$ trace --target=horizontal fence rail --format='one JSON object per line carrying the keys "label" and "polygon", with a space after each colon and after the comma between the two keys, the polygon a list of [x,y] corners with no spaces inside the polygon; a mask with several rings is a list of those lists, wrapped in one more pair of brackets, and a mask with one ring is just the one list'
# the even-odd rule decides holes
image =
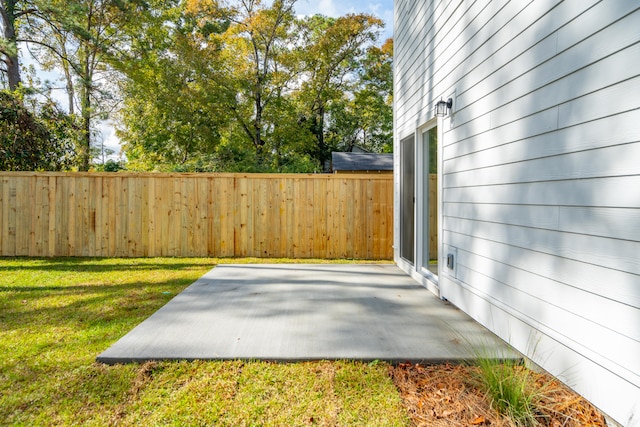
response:
{"label": "horizontal fence rail", "polygon": [[387,259],[393,258],[393,175],[218,174],[86,173],[56,173],[0,172],[0,256],[52,256],[143,257],[163,256],[262,257]]}

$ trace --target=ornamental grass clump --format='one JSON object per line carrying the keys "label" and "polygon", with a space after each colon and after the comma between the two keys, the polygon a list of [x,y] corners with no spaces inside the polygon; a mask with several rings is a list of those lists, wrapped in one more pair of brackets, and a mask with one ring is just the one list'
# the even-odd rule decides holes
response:
{"label": "ornamental grass clump", "polygon": [[478,382],[479,388],[485,392],[493,407],[501,414],[510,418],[516,426],[527,427],[537,425],[538,406],[543,392],[532,378],[530,370],[516,361],[479,358],[477,362],[476,381]]}

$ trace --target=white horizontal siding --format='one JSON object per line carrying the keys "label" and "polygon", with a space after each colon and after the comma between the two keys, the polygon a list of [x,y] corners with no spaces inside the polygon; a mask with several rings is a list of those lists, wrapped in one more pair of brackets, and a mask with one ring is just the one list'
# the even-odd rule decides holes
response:
{"label": "white horizontal siding", "polygon": [[[493,28],[497,19],[510,22],[527,8],[520,4],[503,0],[495,2],[478,2],[484,6],[479,11],[470,7],[467,19],[469,23],[464,32],[458,34],[456,38],[442,43],[438,43],[438,33],[434,31],[434,41],[427,45],[426,58],[420,65],[428,69],[428,79],[430,83],[443,89],[448,89],[459,77],[467,75],[462,67],[473,67],[476,61],[480,62],[487,57],[482,54],[495,50],[500,49],[503,43],[507,43],[511,35],[519,32],[520,28],[517,22],[497,28]],[[415,108],[420,99],[419,97],[421,86],[425,84],[423,79],[417,78],[412,81],[413,85],[406,88],[406,92],[413,95],[399,106],[399,111]],[[465,90],[465,84],[455,86],[459,90]],[[557,2],[546,0],[540,3],[548,4]],[[490,42],[482,40],[493,34],[494,37],[490,37]],[[496,29],[500,30],[500,37],[495,33]],[[419,62],[422,58],[413,58]],[[420,71],[420,66],[414,68]],[[434,97],[440,95],[435,92]]]}
{"label": "white horizontal siding", "polygon": [[[465,257],[470,267],[460,264],[457,273],[460,281],[473,284],[474,289],[491,297],[493,303],[509,306],[509,311],[521,319],[525,319],[536,324],[536,328],[545,333],[559,338],[572,347],[583,346],[582,352],[591,359],[606,366],[620,376],[635,384],[640,381],[640,357],[640,342],[619,332],[616,326],[611,328],[596,322],[590,312],[584,308],[580,310],[579,304],[575,301],[576,291],[526,272],[514,269],[506,264],[497,264],[490,259],[462,254],[458,250],[458,255]],[[627,324],[637,319],[638,309],[627,307],[616,314],[616,319]],[[512,278],[508,285],[491,277],[496,273]],[[574,301],[568,308],[564,299],[554,300],[555,295],[567,297],[567,293]],[[592,294],[585,293],[581,296],[586,304]],[[629,332],[637,335],[637,326],[632,324]],[[607,309],[606,303],[595,302],[602,305],[601,310]],[[575,307],[578,313],[572,312]]]}
{"label": "white horizontal siding", "polygon": [[459,307],[500,336],[507,337],[511,344],[522,351],[561,380],[600,406],[605,408],[609,415],[614,416],[627,427],[634,427],[638,425],[636,419],[627,418],[640,411],[640,394],[636,385],[623,376],[615,375],[606,366],[579,353],[582,348],[586,354],[589,349],[574,342],[566,342],[563,336],[554,336],[553,331],[542,332],[535,319],[521,319],[513,315],[508,307],[492,300],[490,296],[482,293],[461,281],[459,286],[452,287],[449,294],[450,299],[456,301]]}
{"label": "white horizontal siding", "polygon": [[[482,255],[490,254],[494,260],[541,276],[590,293],[628,305],[635,308],[640,308],[640,298],[637,292],[637,286],[638,276],[630,273],[604,268],[598,265],[586,263],[549,254],[481,238],[472,238],[471,243],[465,235],[458,233],[445,232],[446,239],[452,247],[463,247],[474,253]],[[617,286],[610,286],[613,282]]]}
{"label": "white horizontal siding", "polygon": [[468,185],[490,185],[559,180],[595,178],[613,176],[626,176],[635,174],[640,164],[640,142],[626,144],[535,159],[519,161],[511,163],[446,174],[444,180],[444,188],[457,187]]}
{"label": "white horizontal siding", "polygon": [[[520,255],[526,260],[534,255],[527,249],[504,245],[491,245],[496,249],[502,250],[497,255],[475,252],[476,240],[492,241],[484,239],[475,239],[470,236],[452,233],[446,235],[453,241],[469,245],[467,250],[458,249],[458,280],[473,284],[474,288],[479,288],[481,284],[465,279],[463,271],[468,270],[468,275],[472,272],[484,275],[494,286],[498,282],[493,278],[497,276],[512,278],[499,284],[500,292],[491,292],[494,288],[483,291],[505,304],[509,305],[523,315],[535,317],[539,323],[551,329],[556,329],[574,337],[598,329],[605,338],[609,333],[620,342],[625,338],[630,338],[628,344],[637,348],[640,343],[640,325],[636,321],[640,308],[605,297],[580,287],[575,287],[542,275],[532,265],[525,265],[521,268],[512,265],[524,262],[512,259]],[[613,360],[621,359],[626,361],[632,372],[640,373],[637,365],[640,361],[636,356],[640,353],[626,351],[627,355],[618,355],[621,347],[611,346],[606,339],[592,345],[609,347],[599,351]],[[541,317],[538,311],[542,303],[552,305],[557,312],[552,316]],[[573,331],[576,323],[583,323],[585,319],[594,324],[579,332]],[[559,311],[565,311],[571,321],[562,322],[562,325],[556,325],[556,320],[565,315]],[[527,306],[531,303],[530,297],[538,299],[534,307]],[[523,294],[513,298],[513,288]],[[598,306],[600,310],[593,310],[593,306]],[[581,319],[571,319],[576,315]]]}
{"label": "white horizontal siding", "polygon": [[[440,64],[450,60],[450,52],[454,50],[459,53],[462,49],[449,49],[452,45],[459,48],[473,38],[464,30],[474,25],[474,22],[486,22],[490,14],[495,14],[495,9],[507,4],[508,0],[501,0],[500,4],[493,4],[493,8],[488,8],[489,3],[478,1],[470,5],[465,9],[466,4],[450,2],[446,9],[434,10],[435,19],[443,19],[445,22],[437,27],[425,23],[426,14],[421,15],[417,11],[416,28],[422,29],[415,34],[410,44],[400,52],[399,60],[404,62],[417,78],[411,81],[411,86],[399,86],[400,91],[409,93],[415,90],[421,89],[422,77],[418,70],[429,69],[435,76],[442,67],[437,65],[436,61]],[[427,50],[422,48],[427,40]],[[463,21],[463,16],[472,22]]]}
{"label": "white horizontal siding", "polygon": [[[536,9],[533,14],[547,12],[547,16],[539,20],[525,32],[519,34],[517,45],[500,45],[507,37],[516,33],[523,24],[515,18],[511,26],[503,26],[500,39],[487,43],[470,58],[442,59],[443,66],[441,75],[429,68],[431,86],[445,87],[429,96],[421,89],[425,87],[424,78],[414,77],[406,91],[410,96],[398,105],[399,116],[406,115],[405,110],[419,110],[427,97],[429,102],[443,93],[449,93],[454,86],[456,90],[456,127],[478,117],[479,112],[486,114],[494,112],[492,126],[497,126],[511,121],[513,116],[520,117],[523,104],[528,109],[533,98],[544,104],[537,107],[538,111],[570,100],[578,94],[573,91],[584,83],[592,83],[591,87],[582,87],[585,92],[606,86],[606,80],[600,83],[600,78],[615,82],[622,80],[618,73],[637,76],[637,67],[629,66],[628,61],[635,57],[631,52],[624,55],[628,63],[621,63],[607,57],[636,42],[640,26],[640,16],[636,13],[629,14],[629,10],[635,6],[627,2],[599,4],[587,12],[579,15],[569,24],[558,29],[558,20],[553,13],[568,13],[567,1],[554,8],[547,10],[552,2],[543,7],[545,2],[534,2]],[[590,63],[604,61],[600,66],[589,70],[587,75],[580,73],[571,81],[564,81],[552,86],[545,86],[585,67]],[[620,19],[614,25],[593,33],[600,28],[593,21],[593,16],[600,14],[612,19]],[[421,50],[415,48],[417,64],[411,71],[424,77],[425,59]],[[521,98],[537,87],[545,87],[545,92],[519,100],[516,104],[505,105],[504,100]],[[481,65],[481,69],[476,72],[472,65],[495,49],[500,49]],[[457,72],[464,72],[467,66],[473,70],[456,81]],[[534,45],[526,44],[529,36],[541,40]],[[450,50],[458,53],[466,51],[456,44]],[[468,59],[474,63],[456,62],[455,59]],[[495,70],[480,80],[480,75],[488,73],[487,68]],[[401,93],[405,93],[401,84],[398,89]],[[452,136],[453,141],[465,138]],[[517,17],[526,17],[530,15],[521,13]],[[506,107],[501,111],[493,111],[502,106]],[[505,62],[508,57],[512,57],[512,62]],[[416,116],[408,114],[408,120]],[[515,7],[513,13],[521,10]],[[519,51],[525,47],[529,47],[523,52]],[[555,31],[549,34],[544,30]],[[438,54],[433,52],[429,58]]]}
{"label": "white horizontal siding", "polygon": [[[574,233],[570,235],[549,230],[507,225],[508,224],[486,222],[456,218],[444,217],[444,229],[515,246],[529,249],[561,257],[640,275],[640,257],[638,257],[640,246],[637,241],[622,240]],[[640,295],[640,287],[636,290]]]}
{"label": "white horizontal siding", "polygon": [[[483,2],[483,14],[466,18],[479,21],[475,26],[470,25],[470,31],[462,33],[454,42],[443,47],[450,55],[444,55],[436,48],[442,44],[436,39],[439,34],[436,30],[422,41],[430,40],[426,49],[416,46],[415,39],[410,49],[404,51],[411,53],[413,62],[404,67],[402,72],[416,77],[412,79],[410,88],[399,84],[398,91],[413,95],[398,105],[400,113],[420,105],[425,85],[425,74],[421,72],[430,66],[428,73],[430,85],[444,87],[443,93],[448,93],[451,87],[455,87],[458,95],[456,101],[460,105],[456,109],[463,108],[483,95],[529,71],[555,55],[557,50],[569,48],[601,28],[591,18],[603,14],[610,19],[618,19],[628,14],[632,6],[629,2],[620,2],[613,4],[598,4],[592,9],[588,9],[595,1],[585,1],[577,0],[561,2],[547,0],[528,3]],[[547,69],[552,71],[550,76],[563,73],[554,69],[554,64],[546,64]],[[510,21],[496,29],[494,20],[506,19]],[[600,36],[606,46],[609,33]],[[558,16],[566,18],[569,22],[562,21]],[[477,34],[472,31],[481,27]]]}
{"label": "white horizontal siding", "polygon": [[[627,208],[638,208],[640,204],[640,191],[635,190],[640,188],[640,175],[611,177],[592,179],[505,184],[490,186],[473,186],[462,188],[451,188],[444,192],[442,199],[446,202],[483,203],[506,204],[555,204],[569,206],[581,206]],[[632,223],[630,227],[637,226]]]}
{"label": "white horizontal siding", "polygon": [[[638,42],[640,35],[640,13],[634,13],[624,17],[612,25],[594,34],[589,27],[583,27],[580,33],[573,32],[571,42],[576,42],[582,37],[587,37],[561,51],[561,46],[552,47],[557,38],[550,36],[540,48],[533,48],[515,60],[515,66],[510,64],[482,81],[473,88],[457,97],[458,106],[455,120],[457,127],[472,119],[480,112],[492,112],[502,106],[508,106],[504,111],[499,111],[494,114],[492,123],[496,126],[509,122],[522,116],[522,112],[530,113],[542,110],[618,82],[638,74],[638,67],[633,67],[635,50],[612,59],[608,57]],[[546,87],[543,93],[532,93],[535,89]],[[584,68],[596,63],[602,63],[597,67]],[[557,33],[558,39],[563,32],[561,28]],[[541,104],[531,105],[532,100]],[[516,105],[513,100],[520,101]],[[557,51],[556,55],[549,55]],[[540,62],[537,66],[530,67]]]}
{"label": "white horizontal siding", "polygon": [[[442,294],[454,303],[556,375],[624,425],[640,422],[640,323],[640,97],[640,4],[633,0],[560,0],[512,1],[396,0],[395,130],[406,137],[430,118],[433,101],[443,97],[454,97],[453,114],[438,123],[442,131],[442,217],[440,222],[443,247],[457,247],[456,277],[443,267],[439,280]],[[533,336],[542,343],[534,349],[530,346]],[[565,375],[574,369],[578,375]]]}
{"label": "white horizontal siding", "polygon": [[[635,110],[591,121],[581,125],[576,125],[558,130],[552,134],[547,134],[557,127],[557,109],[551,109],[530,116],[459,143],[447,145],[444,149],[445,159],[444,172],[449,173],[532,159],[554,156],[570,152],[575,152],[640,141],[640,109]],[[564,142],[558,145],[558,139]]]}
{"label": "white horizontal siding", "polygon": [[[517,121],[539,112],[559,106],[558,124],[560,128],[637,108],[637,104],[628,100],[627,91],[637,91],[639,70],[634,65],[634,58],[640,54],[640,46],[636,43],[627,50],[615,53],[573,73],[549,82],[550,76],[540,76],[533,70],[525,76],[515,80],[466,107],[458,100],[458,108],[462,109],[456,113],[454,120],[456,127],[450,131],[450,141],[461,141],[484,131]],[[484,127],[462,125],[480,120]],[[636,23],[640,28],[640,12]],[[543,86],[528,86],[534,82]],[[589,105],[595,108],[588,111]]]}
{"label": "white horizontal siding", "polygon": [[474,220],[535,228],[539,228],[570,233],[586,233],[590,235],[634,241],[640,241],[640,227],[630,227],[629,224],[640,224],[640,208],[611,208],[577,207],[554,205],[506,205],[484,204],[454,203],[444,203],[444,215],[448,217]]}
{"label": "white horizontal siding", "polygon": [[[455,79],[454,75],[451,71],[481,47],[473,43],[492,32],[492,26],[495,18],[505,16],[508,20],[522,11],[522,5],[504,0],[500,0],[496,2],[476,2],[470,6],[472,13],[478,12],[478,16],[468,16],[467,20],[471,22],[466,26],[464,31],[457,35],[450,33],[450,39],[440,42],[446,24],[428,27],[430,32],[421,36],[422,44],[418,46],[412,45],[408,50],[411,56],[402,72],[408,79],[398,79],[398,92],[404,98],[397,104],[400,127],[408,123],[415,125],[416,118],[421,117],[420,112],[425,108],[430,108],[432,101],[444,95],[443,89],[447,89]],[[464,10],[469,7],[467,2],[449,2],[441,17],[442,21],[449,21],[451,14],[458,10]],[[442,54],[450,52],[458,52],[454,59]],[[516,29],[507,27],[503,32],[516,31]],[[474,8],[475,4],[483,5],[481,9]],[[458,4],[458,8],[451,7]],[[448,83],[441,80],[447,79]],[[440,91],[434,89],[440,87]]]}

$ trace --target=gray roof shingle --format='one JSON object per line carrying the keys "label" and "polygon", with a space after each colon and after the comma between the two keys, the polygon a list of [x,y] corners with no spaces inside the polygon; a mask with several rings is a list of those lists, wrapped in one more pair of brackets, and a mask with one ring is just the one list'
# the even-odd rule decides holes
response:
{"label": "gray roof shingle", "polygon": [[332,171],[393,171],[393,154],[362,153],[346,152],[332,152]]}

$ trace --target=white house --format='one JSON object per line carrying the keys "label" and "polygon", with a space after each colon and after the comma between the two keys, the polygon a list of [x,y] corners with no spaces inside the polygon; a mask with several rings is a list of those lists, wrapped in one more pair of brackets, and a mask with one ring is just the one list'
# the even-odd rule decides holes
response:
{"label": "white house", "polygon": [[[395,260],[402,268],[434,292],[453,303],[592,402],[615,421],[628,426],[640,426],[640,0],[395,0],[395,151]],[[433,106],[442,99],[443,117],[435,117]],[[428,192],[430,178],[438,189]]]}

